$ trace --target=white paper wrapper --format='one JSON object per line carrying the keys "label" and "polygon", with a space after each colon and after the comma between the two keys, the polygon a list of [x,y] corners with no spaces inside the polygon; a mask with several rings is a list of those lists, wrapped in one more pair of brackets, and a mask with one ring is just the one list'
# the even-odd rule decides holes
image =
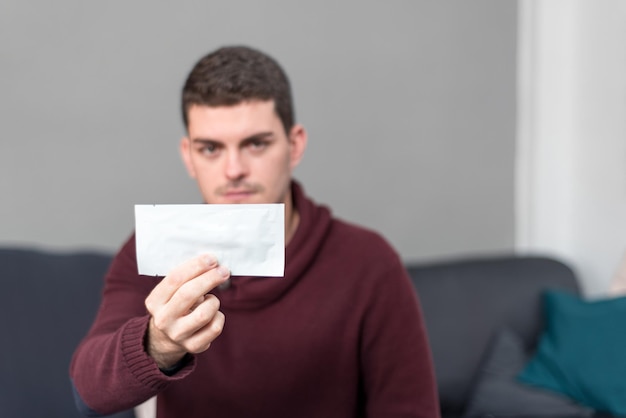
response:
{"label": "white paper wrapper", "polygon": [[238,204],[228,205],[206,204],[192,205],[135,205],[135,218],[137,257],[139,274],[165,276],[177,265],[195,256],[206,253],[215,255],[220,263],[228,267],[232,275],[255,276],[271,276],[282,277],[284,273],[284,204]]}

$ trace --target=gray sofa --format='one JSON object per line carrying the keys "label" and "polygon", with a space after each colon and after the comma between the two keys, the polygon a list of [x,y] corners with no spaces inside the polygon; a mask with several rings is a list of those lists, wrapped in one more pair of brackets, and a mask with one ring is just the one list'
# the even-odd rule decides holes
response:
{"label": "gray sofa", "polygon": [[[110,255],[90,252],[56,253],[27,249],[0,249],[0,275],[6,287],[0,294],[0,303],[4,320],[3,341],[0,359],[0,416],[4,418],[43,417],[78,417],[68,378],[68,366],[73,350],[90,325],[99,300],[103,277],[110,261]],[[548,258],[503,256],[407,266],[420,296],[433,352],[443,417],[463,416],[475,391],[475,383],[494,336],[504,327],[517,332],[528,349],[533,346],[542,327],[540,294],[547,287],[559,287],[577,291],[577,283],[573,272],[564,264]],[[115,416],[132,417],[132,411]]]}
{"label": "gray sofa", "polygon": [[[81,417],[74,403],[68,372],[71,356],[77,344],[87,331],[95,315],[99,300],[103,277],[111,259],[110,255],[82,252],[60,254],[27,249],[0,249],[0,276],[5,289],[0,294],[0,310],[4,319],[3,342],[0,351],[0,418],[64,418]],[[130,411],[122,414],[115,414],[115,418],[131,418],[135,415]]]}
{"label": "gray sofa", "polygon": [[[577,279],[572,269],[560,261],[544,257],[493,256],[415,265],[409,265],[408,269],[421,301],[434,360],[442,413],[443,418],[460,417],[521,417],[530,416],[553,417],[583,417],[592,415],[590,411],[554,394],[526,387],[515,380],[518,367],[530,357],[543,329],[542,294],[547,289],[563,289],[578,294],[579,290]],[[518,337],[525,355],[514,365],[509,353],[505,354],[505,366],[491,367],[487,363],[493,353],[494,342],[501,341],[502,332],[514,333]]]}

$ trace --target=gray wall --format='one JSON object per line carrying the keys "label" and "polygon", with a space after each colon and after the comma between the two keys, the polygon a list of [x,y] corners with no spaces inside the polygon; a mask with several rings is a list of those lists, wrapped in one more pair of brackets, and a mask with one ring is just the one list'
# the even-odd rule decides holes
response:
{"label": "gray wall", "polygon": [[179,91],[188,70],[203,53],[225,44],[247,44],[268,51],[283,64],[292,79],[298,119],[309,130],[309,149],[296,175],[316,200],[331,205],[336,215],[382,231],[408,261],[483,252],[512,250],[514,243],[514,195],[516,2],[506,1],[266,1],[93,2],[70,0],[60,2],[3,0],[0,12],[0,245],[33,245],[62,250],[75,248],[116,249],[132,230],[134,203],[197,203],[200,199],[194,183],[186,177],[176,149],[183,130],[179,115]]}

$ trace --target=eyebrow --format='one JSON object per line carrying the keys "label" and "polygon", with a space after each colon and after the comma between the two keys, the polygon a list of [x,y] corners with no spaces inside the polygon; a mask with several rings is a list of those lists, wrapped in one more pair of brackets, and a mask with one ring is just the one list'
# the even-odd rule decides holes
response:
{"label": "eyebrow", "polygon": [[[244,138],[238,142],[241,143],[248,142],[252,140],[263,139],[274,136],[274,132],[268,131],[266,132],[259,132]],[[193,143],[205,144],[222,143],[222,141],[216,139],[208,138],[194,138],[190,140]]]}

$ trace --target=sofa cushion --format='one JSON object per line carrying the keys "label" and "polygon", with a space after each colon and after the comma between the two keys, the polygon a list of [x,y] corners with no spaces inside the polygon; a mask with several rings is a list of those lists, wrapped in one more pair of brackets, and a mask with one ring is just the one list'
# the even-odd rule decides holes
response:
{"label": "sofa cushion", "polygon": [[562,393],[594,409],[620,416],[626,416],[626,297],[590,300],[586,300],[571,293],[555,290],[545,292],[546,329],[541,338],[537,351],[519,377],[525,383]]}
{"label": "sofa cushion", "polygon": [[528,360],[521,338],[514,332],[506,328],[498,333],[488,351],[476,380],[468,406],[465,413],[465,418],[471,418],[488,416],[499,417],[513,417],[517,416],[532,417],[590,417],[594,412],[590,409],[577,404],[565,396],[543,389],[531,387],[517,381],[516,377]]}

